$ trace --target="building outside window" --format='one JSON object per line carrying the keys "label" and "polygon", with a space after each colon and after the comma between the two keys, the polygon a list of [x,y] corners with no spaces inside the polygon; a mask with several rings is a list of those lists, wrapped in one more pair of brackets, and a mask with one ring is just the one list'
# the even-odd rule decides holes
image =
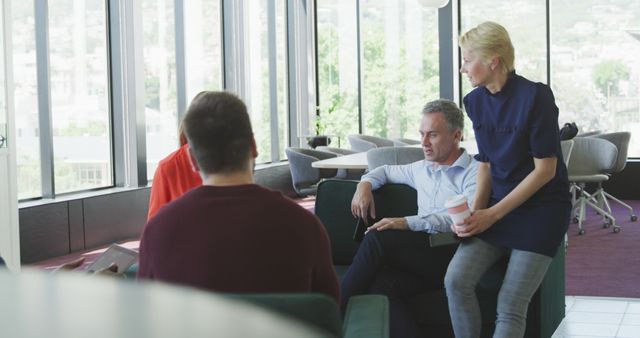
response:
{"label": "building outside window", "polygon": [[178,128],[175,36],[175,0],[142,0],[142,17],[144,40],[143,50],[144,58],[145,121],[147,131],[146,135],[147,177],[151,179],[157,167],[159,161],[178,148]]}
{"label": "building outside window", "polygon": [[35,198],[42,195],[40,151],[38,124],[37,75],[36,62],[34,1],[11,0],[13,46],[12,51],[13,55],[14,97],[16,110],[15,119],[17,133],[16,138],[17,183],[19,199]]}
{"label": "building outside window", "polygon": [[551,1],[551,83],[560,111],[560,123],[575,121],[582,132],[599,130],[603,132],[628,131],[632,134],[628,157],[640,157],[640,87],[640,66],[636,59],[640,52],[640,3],[636,1],[610,1],[606,2],[591,0],[576,2],[564,0]]}
{"label": "building outside window", "polygon": [[[55,192],[60,193],[103,187],[112,185],[110,133],[109,80],[107,41],[107,25],[106,2],[102,0],[57,0],[48,2],[49,18],[50,77],[54,164]],[[100,173],[104,180],[83,182],[77,180],[79,166],[89,163],[98,163],[104,172]]]}

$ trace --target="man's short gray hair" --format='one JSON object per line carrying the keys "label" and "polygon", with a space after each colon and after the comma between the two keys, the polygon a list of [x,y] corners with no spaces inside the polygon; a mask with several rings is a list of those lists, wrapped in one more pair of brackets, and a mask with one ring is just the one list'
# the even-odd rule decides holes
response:
{"label": "man's short gray hair", "polygon": [[424,107],[422,111],[423,115],[434,113],[442,113],[446,120],[450,131],[454,132],[457,128],[462,131],[464,127],[464,117],[462,112],[458,105],[452,101],[444,99],[439,99],[427,103]]}

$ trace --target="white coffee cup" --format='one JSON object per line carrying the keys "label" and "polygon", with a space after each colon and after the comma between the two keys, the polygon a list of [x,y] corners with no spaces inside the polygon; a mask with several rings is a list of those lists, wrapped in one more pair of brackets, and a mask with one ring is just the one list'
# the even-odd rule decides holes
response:
{"label": "white coffee cup", "polygon": [[466,196],[462,195],[454,195],[447,199],[444,205],[453,221],[454,224],[463,223],[464,219],[468,218],[471,214],[470,210],[468,206]]}

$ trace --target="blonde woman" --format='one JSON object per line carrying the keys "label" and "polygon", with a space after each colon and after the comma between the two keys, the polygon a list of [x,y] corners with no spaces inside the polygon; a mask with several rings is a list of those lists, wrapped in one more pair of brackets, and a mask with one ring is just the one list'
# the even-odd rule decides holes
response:
{"label": "blonde woman", "polygon": [[514,66],[514,50],[507,31],[498,23],[484,22],[461,36],[459,42],[464,60],[461,70],[475,88],[464,99],[465,108],[472,122],[478,146],[476,158],[480,163],[478,171],[476,196],[471,207],[475,212],[461,224],[452,224],[452,230],[464,239],[450,262],[445,279],[445,283],[454,331],[457,338],[480,337],[481,317],[475,291],[476,284],[487,269],[503,256],[509,255],[509,263],[498,297],[497,319],[494,337],[516,338],[524,336],[527,308],[531,298],[541,282],[567,230],[571,209],[567,171],[562,158],[559,136],[558,111],[551,89],[542,83],[535,83],[515,73]]}

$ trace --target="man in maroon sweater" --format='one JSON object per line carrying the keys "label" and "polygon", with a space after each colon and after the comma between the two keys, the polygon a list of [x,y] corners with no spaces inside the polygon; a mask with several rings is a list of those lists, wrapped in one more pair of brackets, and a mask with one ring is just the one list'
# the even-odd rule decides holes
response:
{"label": "man in maroon sweater", "polygon": [[222,292],[321,292],[339,300],[339,285],[332,263],[328,236],[323,226],[315,216],[278,192],[263,188],[253,183],[253,171],[257,150],[245,104],[234,95],[222,92],[202,92],[195,97],[184,118],[184,125],[190,148],[190,154],[203,179],[203,184],[165,206],[145,227],[140,246],[138,279],[151,279]]}

